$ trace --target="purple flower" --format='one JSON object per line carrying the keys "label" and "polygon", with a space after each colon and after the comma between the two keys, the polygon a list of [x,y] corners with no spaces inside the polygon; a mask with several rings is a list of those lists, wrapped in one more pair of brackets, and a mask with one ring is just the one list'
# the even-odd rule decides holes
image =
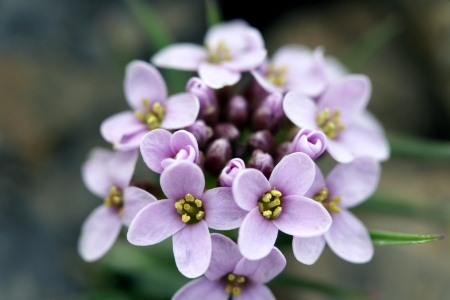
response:
{"label": "purple flower", "polygon": [[199,147],[201,148],[205,147],[210,138],[213,136],[213,131],[211,127],[207,126],[203,120],[198,120],[193,123],[193,124],[186,128],[185,127],[186,130],[194,135],[197,141]]}
{"label": "purple flower", "polygon": [[218,179],[218,182],[219,186],[226,187],[231,187],[234,180],[239,173],[246,168],[243,160],[239,158],[232,158],[224,168],[221,173]]}
{"label": "purple flower", "polygon": [[330,85],[323,95],[319,97],[317,102],[301,93],[293,91],[286,94],[283,104],[283,108],[287,117],[298,127],[322,131],[327,137],[327,151],[337,161],[343,163],[350,162],[357,157],[364,156],[369,156],[381,161],[386,160],[389,156],[389,146],[381,126],[376,119],[365,110],[371,94],[371,84],[369,78],[363,75],[350,75],[341,78]]}
{"label": "purple flower", "polygon": [[188,82],[186,86],[186,91],[195,95],[199,100],[200,105],[200,109],[198,117],[200,119],[204,119],[213,120],[217,119],[217,115],[218,111],[217,102],[216,96],[213,90],[206,85],[202,79],[196,77],[192,77]]}
{"label": "purple flower", "polygon": [[106,119],[101,125],[100,131],[105,140],[113,144],[116,149],[123,151],[134,149],[138,149],[142,138],[149,131],[157,128],[172,129],[179,129],[193,124],[197,117],[199,110],[199,102],[196,96],[190,93],[182,93],[174,95],[167,99],[167,89],[164,81],[159,72],[151,65],[142,61],[133,61],[127,65],[124,83],[125,95],[128,103],[134,111],[125,111],[114,115]]}
{"label": "purple flower", "polygon": [[325,134],[320,131],[317,131],[310,129],[305,128],[300,130],[295,137],[293,141],[290,145],[288,152],[289,153],[301,152],[306,154],[313,160],[317,158],[324,152],[326,148],[326,144],[327,140]]}
{"label": "purple flower", "polygon": [[326,85],[325,62],[322,48],[316,48],[313,52],[305,47],[297,45],[289,45],[281,48],[275,53],[271,63],[266,63],[257,69],[251,72],[254,77],[261,86],[269,93],[282,93],[290,91],[298,91],[313,97],[317,96],[322,92]]}
{"label": "purple flower", "polygon": [[368,198],[375,190],[378,184],[380,173],[380,167],[378,162],[371,158],[367,157],[361,157],[348,164],[339,164],[331,171],[325,181],[319,169],[317,167],[315,181],[306,195],[314,199],[325,207],[332,216],[333,222],[329,230],[325,235],[311,238],[306,238],[294,237],[293,242],[294,254],[298,260],[306,264],[313,264],[319,257],[326,243],[339,257],[350,262],[357,263],[364,263],[370,261],[373,255],[374,250],[369,233],[364,224],[349,211],[347,209],[359,204]]}
{"label": "purple flower", "polygon": [[313,200],[303,196],[310,187],[314,179],[315,173],[315,164],[305,153],[294,153],[284,157],[274,168],[269,180],[259,171],[254,169],[247,169],[240,172],[233,183],[232,189],[235,201],[241,208],[249,212],[245,218],[239,230],[238,245],[243,256],[249,259],[259,259],[269,254],[274,245],[279,229],[286,234],[303,237],[311,237],[320,235],[327,231],[331,224],[331,217],[323,206]]}
{"label": "purple flower", "polygon": [[164,169],[173,163],[178,160],[186,160],[197,164],[199,157],[199,151],[197,141],[194,135],[184,130],[180,130],[172,134],[169,131],[161,129],[155,129],[144,136],[141,142],[140,148],[144,161],[151,170],[157,173],[162,173]]}
{"label": "purple flower", "polygon": [[253,299],[262,300],[276,300],[270,289],[264,285],[277,276],[286,267],[286,260],[283,255],[277,248],[273,247],[267,256],[259,260],[248,260],[242,256],[236,244],[230,239],[220,234],[211,234],[212,246],[211,263],[206,271],[205,276],[194,280],[185,285],[173,296],[172,300],[191,300],[204,299],[207,294],[208,299],[221,300],[235,299],[249,300]]}
{"label": "purple flower", "polygon": [[254,130],[260,130],[267,129],[274,133],[278,130],[282,123],[284,119],[283,106],[283,95],[280,93],[272,93],[267,96],[262,102],[256,110],[252,118],[252,126]]}
{"label": "purple flower", "polygon": [[161,188],[168,199],[158,201],[147,206],[138,213],[130,225],[127,236],[129,242],[134,245],[143,246],[156,244],[173,235],[173,248],[176,264],[182,274],[191,278],[200,276],[205,272],[210,262],[211,254],[211,239],[208,229],[227,230],[239,227],[246,213],[235,204],[231,189],[226,187],[215,188],[204,192],[205,180],[201,168],[191,162],[181,161],[167,167],[162,174],[160,180]]}
{"label": "purple flower", "polygon": [[153,56],[152,61],[156,66],[178,69],[189,71],[198,71],[200,78],[204,80],[206,84],[212,88],[217,89],[237,83],[241,77],[241,72],[249,71],[255,68],[264,61],[267,52],[264,46],[264,42],[259,31],[240,19],[220,24],[214,26],[209,29],[205,37],[204,42],[205,47],[188,43],[177,44],[168,46]]}
{"label": "purple flower", "polygon": [[272,157],[270,154],[266,153],[259,149],[255,149],[257,150],[254,150],[248,162],[248,168],[251,168],[256,169],[262,172],[266,178],[270,178],[269,177],[273,170],[274,166],[274,162]]}
{"label": "purple flower", "polygon": [[88,217],[83,224],[80,237],[78,243],[78,249],[79,253],[84,260],[91,262],[99,259],[111,248],[119,234],[122,224],[128,226],[139,210],[148,204],[157,201],[155,197],[143,190],[136,187],[130,187],[129,183],[133,174],[138,154],[136,150],[125,152],[114,152],[101,148],[96,148],[91,151],[88,160],[82,165],[82,178],[87,188],[94,194],[100,197],[104,198],[104,204],[96,208]]}

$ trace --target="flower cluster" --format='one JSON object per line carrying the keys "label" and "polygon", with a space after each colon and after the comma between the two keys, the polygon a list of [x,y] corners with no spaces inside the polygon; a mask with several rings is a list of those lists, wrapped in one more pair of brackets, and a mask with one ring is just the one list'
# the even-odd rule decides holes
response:
{"label": "flower cluster", "polygon": [[[142,61],[132,61],[126,68],[124,86],[126,100],[132,109],[112,116],[103,122],[100,130],[105,140],[112,144],[115,151],[95,148],[82,169],[83,180],[92,193],[104,198],[104,204],[94,210],[84,223],[79,241],[79,253],[87,262],[99,259],[110,249],[119,234],[122,224],[128,226],[127,239],[131,244],[141,246],[154,245],[172,236],[175,262],[180,272],[190,278],[201,277],[183,286],[172,299],[199,299],[207,292],[212,299],[274,299],[272,292],[264,285],[284,269],[287,260],[275,246],[279,230],[293,237],[293,252],[298,261],[312,265],[319,257],[326,243],[341,258],[354,263],[364,263],[372,258],[373,248],[367,228],[348,209],[367,199],[376,189],[380,174],[380,162],[389,158],[389,148],[381,125],[366,109],[371,93],[371,82],[365,75],[350,74],[337,62],[325,56],[322,48],[311,50],[301,46],[291,45],[280,48],[269,62],[262,37],[258,30],[239,20],[216,25],[208,30],[203,46],[185,43],[172,45],[155,54],[151,60],[154,65],[198,72],[187,83],[185,92],[168,97],[164,79],[153,65]],[[166,198],[157,199],[146,191],[130,184],[139,150],[148,169],[161,175],[159,185]],[[338,163],[325,179],[316,162],[326,152]],[[252,73],[253,81],[247,86],[243,86],[243,95],[234,94],[242,72]],[[210,234],[209,228],[216,230],[239,229],[236,241],[219,234]],[[205,189],[206,182],[217,182],[216,187]]]}

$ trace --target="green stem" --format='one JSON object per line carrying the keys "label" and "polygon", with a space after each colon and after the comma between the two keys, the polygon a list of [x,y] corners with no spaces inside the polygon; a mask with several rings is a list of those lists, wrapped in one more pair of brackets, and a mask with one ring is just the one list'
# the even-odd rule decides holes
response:
{"label": "green stem", "polygon": [[432,140],[414,137],[410,137],[397,134],[388,134],[388,137],[391,148],[392,155],[404,157],[415,158],[429,160],[439,160],[447,162],[450,162],[450,143],[436,140]]}

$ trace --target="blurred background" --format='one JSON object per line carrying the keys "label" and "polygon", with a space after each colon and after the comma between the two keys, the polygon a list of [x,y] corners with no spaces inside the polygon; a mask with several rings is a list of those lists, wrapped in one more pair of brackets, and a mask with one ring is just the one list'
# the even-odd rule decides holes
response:
{"label": "blurred background", "polygon": [[[160,46],[148,34],[152,18],[143,27],[142,16],[146,13],[133,1],[101,0],[0,0],[0,299],[13,300],[38,299],[166,299],[187,281],[181,274],[165,271],[151,255],[171,255],[171,240],[159,246],[139,248],[126,244],[124,232],[112,251],[99,262],[87,264],[78,256],[76,246],[81,224],[93,208],[102,202],[90,193],[81,182],[80,168],[89,150],[95,146],[111,147],[100,137],[99,126],[103,120],[114,113],[127,109],[122,87],[125,64],[134,59],[148,60]],[[381,120],[392,141],[398,141],[396,134],[435,140],[437,148],[450,140],[450,2],[435,0],[365,0],[294,1],[279,0],[275,3],[246,5],[240,0],[219,1],[225,20],[242,17],[263,33],[270,56],[280,46],[293,43],[303,44],[313,48],[322,44],[327,54],[341,58],[353,72],[368,74],[373,84],[373,95],[368,108]],[[321,282],[339,287],[368,291],[373,299],[450,299],[450,241],[445,239],[436,243],[405,246],[377,246],[373,260],[365,265],[354,265],[339,259],[328,248],[314,266],[305,266],[296,261],[289,246],[284,252],[288,260],[287,273],[314,282]],[[412,233],[448,233],[450,221],[450,159],[427,159],[427,150],[418,158],[407,157],[408,143],[399,143],[389,161],[383,164],[383,173],[377,195],[354,211],[369,228]],[[201,43],[206,29],[204,0],[140,1],[151,6],[152,13],[162,20],[175,41]],[[270,286],[278,299],[334,299],[339,296],[314,291],[314,283],[296,287]],[[137,176],[147,177],[149,171],[140,165]],[[171,91],[182,91],[183,84],[173,87]]]}

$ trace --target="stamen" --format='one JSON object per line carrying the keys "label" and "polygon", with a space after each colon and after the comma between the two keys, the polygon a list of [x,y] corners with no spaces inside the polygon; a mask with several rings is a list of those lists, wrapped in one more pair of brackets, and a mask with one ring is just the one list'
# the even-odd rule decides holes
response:
{"label": "stamen", "polygon": [[104,199],[104,204],[108,207],[110,207],[117,208],[120,215],[120,212],[123,207],[123,195],[122,191],[117,188],[116,186],[112,186],[108,194]]}
{"label": "stamen", "polygon": [[271,194],[276,197],[281,197],[282,195],[283,194],[279,191],[274,189],[270,191]]}
{"label": "stamen", "polygon": [[214,64],[218,64],[222,62],[231,60],[231,56],[229,48],[226,45],[224,41],[219,41],[215,49],[213,49],[210,45],[205,43],[205,48],[208,54],[208,60],[209,62]]}
{"label": "stamen", "polygon": [[187,214],[183,214],[185,215],[182,215],[182,221],[185,223],[189,222],[190,218],[191,220],[190,216],[187,215]]}
{"label": "stamen", "polygon": [[236,281],[239,283],[244,283],[245,281],[245,277],[241,276],[239,277],[238,277]]}
{"label": "stamen", "polygon": [[259,210],[262,214],[264,210],[264,206],[263,203],[258,202],[258,203]]}
{"label": "stamen", "polygon": [[187,202],[194,202],[194,198],[195,199],[191,194],[186,194],[185,198]]}
{"label": "stamen", "polygon": [[257,205],[262,216],[269,220],[272,220],[276,218],[280,215],[281,211],[281,201],[282,193],[274,187],[272,190],[263,194],[258,201]]}
{"label": "stamen", "polygon": [[234,281],[236,278],[237,277],[233,274],[231,272],[228,276],[228,280],[230,281]]}
{"label": "stamen", "polygon": [[195,211],[193,207],[190,207],[192,206],[188,204],[184,204],[183,208],[188,212],[193,213],[195,213]]}
{"label": "stamen", "polygon": [[241,289],[238,287],[234,287],[232,290],[233,296],[235,297],[239,297],[241,293]]}
{"label": "stamen", "polygon": [[270,219],[271,215],[272,215],[272,211],[268,210],[264,211],[263,212],[263,216],[268,219]]}
{"label": "stamen", "polygon": [[325,109],[318,113],[316,117],[316,120],[317,124],[327,136],[331,138],[335,138],[338,134],[339,132],[343,131],[346,127],[342,123],[340,119],[340,109],[336,109],[332,114],[329,108],[325,108]]}
{"label": "stamen", "polygon": [[274,219],[278,217],[280,214],[282,210],[282,207],[280,206],[278,207],[274,210],[272,217],[274,218]]}
{"label": "stamen", "polygon": [[287,65],[282,65],[277,67],[276,65],[272,64],[270,64],[266,70],[265,75],[268,81],[278,86],[283,86],[285,85],[287,81],[286,74],[288,70],[289,69]]}
{"label": "stamen", "polygon": [[197,199],[194,201],[196,205],[198,208],[202,207],[202,201],[199,199]]}
{"label": "stamen", "polygon": [[343,210],[341,208],[337,206],[337,203],[341,202],[343,197],[339,196],[335,196],[330,200],[328,200],[328,190],[327,188],[323,188],[313,196],[313,199],[318,202],[322,204],[330,213],[339,213]]}
{"label": "stamen", "polygon": [[233,273],[229,273],[229,274],[224,276],[219,280],[222,280],[226,282],[225,292],[228,294],[232,294],[233,298],[234,299],[240,296],[241,294],[241,289],[240,285],[246,282],[246,278],[244,276],[240,276],[236,275]]}
{"label": "stamen", "polygon": [[279,206],[281,203],[280,199],[276,198],[274,201],[267,203],[266,208],[270,208],[269,209]]}
{"label": "stamen", "polygon": [[180,199],[175,202],[174,206],[178,213],[181,217],[182,221],[189,224],[194,224],[198,222],[203,219],[204,219],[205,213],[203,206],[203,202],[199,199],[195,199],[192,194],[186,194],[184,199]]}
{"label": "stamen", "polygon": [[202,220],[204,217],[204,212],[202,211],[198,212],[196,215],[196,219],[198,220]]}
{"label": "stamen", "polygon": [[313,196],[313,200],[320,202],[321,202],[325,201],[328,197],[328,190],[326,187],[322,189]]}
{"label": "stamen", "polygon": [[265,202],[269,202],[271,200],[272,196],[270,193],[267,193],[262,196],[262,200]]}
{"label": "stamen", "polygon": [[153,103],[151,108],[148,102],[150,101],[146,98],[142,98],[142,103],[144,108],[143,111],[135,111],[134,113],[137,118],[148,126],[150,130],[152,130],[160,127],[160,123],[161,124],[165,114],[165,108],[158,102]]}

